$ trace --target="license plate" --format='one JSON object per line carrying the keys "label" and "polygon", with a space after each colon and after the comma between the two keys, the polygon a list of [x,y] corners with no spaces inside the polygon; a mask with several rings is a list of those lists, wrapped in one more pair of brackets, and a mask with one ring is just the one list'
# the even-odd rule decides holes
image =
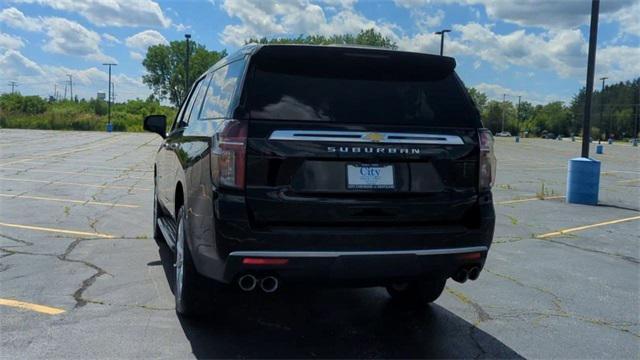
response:
{"label": "license plate", "polygon": [[356,165],[347,165],[347,189],[394,189],[394,178],[393,167],[392,165],[382,166]]}

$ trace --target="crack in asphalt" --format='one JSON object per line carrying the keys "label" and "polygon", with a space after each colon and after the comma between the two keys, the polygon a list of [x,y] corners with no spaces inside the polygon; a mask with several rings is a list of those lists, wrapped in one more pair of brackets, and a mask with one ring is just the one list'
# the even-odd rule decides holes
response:
{"label": "crack in asphalt", "polygon": [[[581,250],[587,252],[609,256],[617,258],[635,264],[640,264],[640,259],[636,258],[632,256],[618,253],[604,251],[572,244],[549,238],[537,238],[535,233],[528,238],[520,236],[502,236],[496,237],[492,244],[500,244],[513,243],[528,240],[543,241],[561,245]],[[576,235],[572,234],[565,234],[564,237],[576,237]]]}
{"label": "crack in asphalt", "polygon": [[593,253],[606,255],[622,259],[622,260],[630,262],[636,264],[640,264],[640,260],[631,256],[621,254],[617,253],[613,253],[595,249],[583,247],[576,245],[556,240],[547,238],[548,239],[537,239],[539,240],[552,242],[553,243],[562,245],[577,249],[584,251]]}
{"label": "crack in asphalt", "polygon": [[480,353],[473,358],[477,359],[487,354],[487,352],[476,337],[475,335],[476,331],[479,331],[478,325],[484,321],[493,320],[493,318],[490,314],[486,312],[482,306],[477,303],[473,301],[467,296],[461,292],[449,287],[445,287],[446,291],[451,294],[460,301],[460,302],[473,308],[477,316],[477,320],[469,327],[467,335],[468,335],[480,352]]}
{"label": "crack in asphalt", "polygon": [[499,273],[485,268],[485,271],[493,275],[510,281],[520,286],[538,291],[546,294],[552,296],[552,303],[555,308],[555,312],[547,312],[538,314],[541,318],[554,316],[559,317],[568,318],[597,325],[602,326],[615,330],[628,333],[636,337],[640,338],[640,334],[631,331],[628,327],[640,325],[640,323],[623,322],[618,323],[605,319],[592,318],[570,312],[563,308],[561,298],[550,290],[536,286],[526,284],[519,280],[511,276]]}

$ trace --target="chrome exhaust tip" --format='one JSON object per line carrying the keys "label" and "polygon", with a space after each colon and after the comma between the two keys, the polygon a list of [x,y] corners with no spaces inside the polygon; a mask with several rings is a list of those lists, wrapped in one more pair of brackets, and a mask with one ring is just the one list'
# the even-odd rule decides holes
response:
{"label": "chrome exhaust tip", "polygon": [[266,293],[272,293],[278,290],[279,286],[279,281],[276,277],[272,276],[266,276],[260,280],[260,288]]}
{"label": "chrome exhaust tip", "polygon": [[462,268],[451,278],[457,282],[462,283],[466,282],[469,277],[469,274],[467,270],[463,268]]}
{"label": "chrome exhaust tip", "polygon": [[258,281],[257,281],[256,277],[250,274],[245,274],[238,279],[238,285],[240,289],[246,292],[252,291],[256,288],[257,284]]}
{"label": "chrome exhaust tip", "polygon": [[468,279],[471,280],[475,280],[479,277],[481,270],[479,267],[473,267],[469,269],[468,274]]}

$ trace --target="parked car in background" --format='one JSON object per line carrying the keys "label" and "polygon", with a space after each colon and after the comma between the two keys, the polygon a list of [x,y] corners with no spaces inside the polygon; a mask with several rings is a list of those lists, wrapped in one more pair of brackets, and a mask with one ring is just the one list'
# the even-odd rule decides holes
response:
{"label": "parked car in background", "polygon": [[167,135],[164,116],[148,116],[143,127],[164,137],[154,162],[154,238],[165,241],[175,252],[175,297],[177,313],[187,315],[197,313],[197,292],[203,288],[203,278],[215,279],[220,289],[234,285],[244,291],[276,292],[282,284],[324,284],[350,286],[383,286],[399,304],[427,304],[439,298],[449,277],[459,282],[478,279],[492,242],[495,218],[491,189],[496,166],[491,133],[483,127],[479,114],[455,70],[454,58],[382,49],[328,46],[248,45],[216,64],[196,80]]}
{"label": "parked car in background", "polygon": [[494,136],[501,137],[510,137],[512,136],[510,132],[506,131],[503,131],[498,133]]}

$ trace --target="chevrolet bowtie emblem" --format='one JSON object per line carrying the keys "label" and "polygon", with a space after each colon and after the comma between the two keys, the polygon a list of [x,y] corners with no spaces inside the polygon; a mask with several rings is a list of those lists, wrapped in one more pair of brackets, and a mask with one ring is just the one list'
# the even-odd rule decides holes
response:
{"label": "chevrolet bowtie emblem", "polygon": [[384,135],[383,135],[379,133],[369,133],[362,137],[366,140],[373,142],[379,142],[383,140],[384,140]]}

